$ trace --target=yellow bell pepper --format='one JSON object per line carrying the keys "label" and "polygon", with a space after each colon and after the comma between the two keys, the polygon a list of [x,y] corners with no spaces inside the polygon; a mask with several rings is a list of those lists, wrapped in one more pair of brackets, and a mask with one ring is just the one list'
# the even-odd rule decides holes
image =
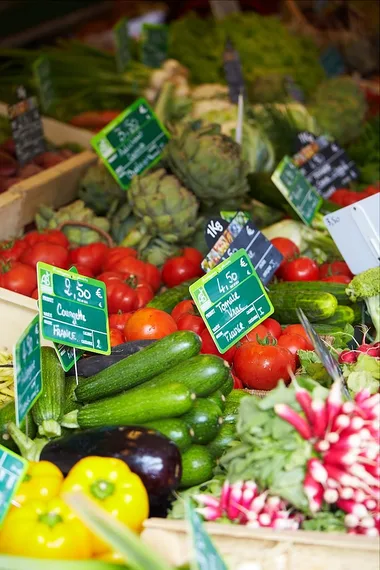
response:
{"label": "yellow bell pepper", "polygon": [[50,500],[58,495],[64,478],[62,472],[53,464],[47,461],[42,461],[38,462],[29,462],[28,470],[23,481],[19,487],[17,492],[13,499],[15,503],[22,505],[27,501],[32,499],[43,500]]}
{"label": "yellow bell pepper", "polygon": [[0,532],[0,552],[7,554],[35,558],[71,560],[89,559],[92,555],[90,532],[71,510],[61,498],[57,497],[47,501],[31,500],[19,508],[12,509],[6,517]]}
{"label": "yellow bell pepper", "polygon": [[[139,532],[149,513],[149,504],[147,492],[141,480],[136,474],[132,473],[127,465],[122,460],[108,457],[86,457],[78,462],[71,470],[67,476],[61,488],[61,494],[81,491],[95,501],[111,515],[134,531]],[[96,555],[110,550],[109,546],[97,537],[93,535],[93,550]]]}

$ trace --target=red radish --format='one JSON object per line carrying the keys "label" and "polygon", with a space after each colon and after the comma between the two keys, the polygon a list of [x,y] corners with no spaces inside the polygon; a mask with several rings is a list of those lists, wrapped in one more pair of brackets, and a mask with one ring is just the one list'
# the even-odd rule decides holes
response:
{"label": "red radish", "polygon": [[198,513],[206,520],[211,522],[216,520],[220,518],[221,514],[219,510],[211,507],[205,507],[203,508],[197,508],[196,511]]}
{"label": "red radish", "polygon": [[207,507],[215,508],[219,508],[219,501],[214,497],[210,495],[204,494],[198,494],[193,497],[198,503],[202,504]]}
{"label": "red radish", "polygon": [[347,514],[344,519],[345,525],[348,528],[354,528],[358,527],[359,523],[359,518],[356,516],[352,514]]}
{"label": "red radish", "polygon": [[341,381],[335,381],[332,386],[326,401],[327,415],[327,424],[331,427],[336,417],[338,416],[342,402],[342,396]]}
{"label": "red radish", "polygon": [[340,492],[340,497],[343,499],[347,499],[345,500],[352,499],[354,496],[354,489],[353,489],[349,487],[343,487]]}
{"label": "red radish", "polygon": [[345,349],[339,355],[338,361],[342,364],[353,364],[357,362],[358,355],[357,351],[353,350]]}
{"label": "red radish", "polygon": [[263,508],[267,497],[267,493],[265,492],[257,496],[252,502],[250,508],[250,512],[256,513],[256,514],[260,512]]}
{"label": "red radish", "polygon": [[326,489],[324,493],[323,497],[326,503],[331,504],[335,504],[339,497],[339,494],[337,490],[335,489]]}
{"label": "red radish", "polygon": [[285,404],[276,404],[274,408],[277,415],[292,425],[300,434],[304,439],[309,439],[312,437],[312,433],[310,427],[304,418],[303,418],[298,414],[289,406]]}
{"label": "red radish", "polygon": [[361,504],[355,503],[357,502],[347,500],[339,499],[336,504],[340,508],[344,511],[350,514],[354,515],[360,519],[361,519],[369,514],[365,506]]}
{"label": "red radish", "polygon": [[229,503],[227,509],[227,515],[230,520],[235,520],[239,516],[241,512],[239,508],[240,502],[242,498],[243,492],[243,482],[238,482],[233,484],[231,490],[229,498]]}
{"label": "red radish", "polygon": [[311,404],[312,409],[314,416],[314,421],[312,427],[313,432],[314,436],[319,437],[323,437],[326,430],[327,424],[327,418],[326,407],[325,403],[321,400],[313,400]]}
{"label": "red radish", "polygon": [[328,478],[328,474],[325,468],[319,460],[315,458],[313,458],[308,461],[307,468],[308,472],[315,481],[322,484],[326,484]]}
{"label": "red radish", "polygon": [[314,421],[314,414],[311,406],[312,398],[309,392],[305,389],[299,387],[294,378],[293,380],[293,385],[295,386],[296,394],[296,400],[300,405],[310,425],[313,425]]}
{"label": "red radish", "polygon": [[222,512],[226,511],[229,500],[230,493],[231,491],[231,487],[228,481],[226,480],[223,485],[221,495],[220,504]]}
{"label": "red radish", "polygon": [[305,477],[303,485],[304,491],[308,499],[309,503],[309,507],[312,513],[316,513],[322,507],[323,495],[324,492],[322,484],[316,482],[308,473]]}

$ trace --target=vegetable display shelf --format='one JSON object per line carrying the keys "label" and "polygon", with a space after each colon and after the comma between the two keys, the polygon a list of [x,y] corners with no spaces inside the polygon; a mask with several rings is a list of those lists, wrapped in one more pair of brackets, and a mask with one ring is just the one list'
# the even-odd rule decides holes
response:
{"label": "vegetable display shelf", "polygon": [[[329,567],[338,570],[379,570],[379,539],[360,536],[350,536],[345,534],[302,531],[276,531],[269,529],[251,529],[247,527],[206,522],[205,527],[220,553],[224,556],[229,568],[237,568],[245,564],[256,564],[260,570],[324,570]],[[147,519],[142,536],[143,540],[172,565],[182,565],[189,561],[190,547],[187,524],[183,521],[159,519]]]}
{"label": "vegetable display shelf", "polygon": [[[96,155],[91,150],[84,150],[61,163],[14,185],[8,190],[0,195],[0,240],[11,238],[22,232],[24,226],[32,222],[37,209],[41,204],[45,204],[57,208],[70,202],[75,198],[80,178],[89,166],[97,161]],[[43,118],[44,135],[55,144],[60,145],[70,142],[79,144],[86,149],[90,149],[90,140],[93,134],[85,130],[70,126],[49,118]],[[0,115],[7,115],[7,106],[0,103]]]}
{"label": "vegetable display shelf", "polygon": [[6,349],[11,352],[16,342],[38,312],[37,301],[28,297],[13,292],[0,287],[0,314],[2,327],[0,325],[0,349]]}

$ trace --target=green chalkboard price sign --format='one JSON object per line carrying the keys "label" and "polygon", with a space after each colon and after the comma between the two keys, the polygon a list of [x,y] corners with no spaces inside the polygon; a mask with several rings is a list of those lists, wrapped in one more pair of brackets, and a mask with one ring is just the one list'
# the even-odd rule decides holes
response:
{"label": "green chalkboard price sign", "polygon": [[43,337],[47,340],[88,351],[104,354],[110,354],[110,345],[106,290],[104,283],[72,272],[63,270],[44,263],[38,262],[37,267],[41,331]]}
{"label": "green chalkboard price sign", "polygon": [[230,257],[218,265],[195,283],[190,286],[190,293],[198,309],[220,352],[224,353],[239,340],[274,312],[273,307],[257,274],[254,269],[247,253],[244,249],[240,249]]}
{"label": "green chalkboard price sign", "polygon": [[94,149],[104,162],[106,166],[122,188],[127,189],[133,177],[141,173],[159,161],[163,149],[169,140],[169,134],[154,114],[151,108],[144,99],[139,99],[105,127],[97,135],[92,138],[91,143]]}
{"label": "green chalkboard price sign", "polygon": [[300,171],[293,163],[290,157],[285,156],[272,175],[272,181],[277,187],[298,215],[307,226],[311,224],[323,201],[317,191]]}
{"label": "green chalkboard price sign", "polygon": [[115,54],[116,58],[117,68],[120,73],[124,72],[128,67],[131,59],[130,44],[130,40],[128,30],[128,20],[124,17],[119,20],[116,24],[113,29],[115,40]]}
{"label": "green chalkboard price sign", "polygon": [[23,420],[34,403],[40,395],[42,391],[41,362],[40,331],[39,315],[36,316],[18,340],[14,349],[14,372],[15,402],[16,422],[18,426]]}
{"label": "green chalkboard price sign", "polygon": [[78,349],[75,350],[73,347],[55,343],[54,346],[59,360],[63,369],[68,372],[81,357],[83,355],[83,351]]}
{"label": "green chalkboard price sign", "polygon": [[227,567],[211,540],[203,525],[202,521],[189,500],[186,501],[186,516],[190,529],[190,533],[192,540],[192,552],[193,552],[191,569],[199,570],[227,570]]}
{"label": "green chalkboard price sign", "polygon": [[168,43],[168,26],[161,24],[147,24],[142,25],[141,57],[142,63],[147,66],[153,68],[159,68],[163,62],[167,59]]}
{"label": "green chalkboard price sign", "polygon": [[55,95],[54,87],[52,78],[50,61],[44,56],[40,56],[33,64],[33,70],[34,76],[38,90],[40,103],[43,111],[46,112],[52,107],[54,101]]}
{"label": "green chalkboard price sign", "polygon": [[11,501],[24,477],[28,467],[28,462],[24,459],[0,445],[0,526],[4,519],[11,505]]}

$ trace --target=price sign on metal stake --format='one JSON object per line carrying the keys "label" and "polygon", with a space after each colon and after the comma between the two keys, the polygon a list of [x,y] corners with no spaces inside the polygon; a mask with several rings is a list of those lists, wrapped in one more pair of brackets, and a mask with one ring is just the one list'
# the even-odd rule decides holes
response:
{"label": "price sign on metal stake", "polygon": [[194,509],[189,499],[185,504],[186,516],[190,529],[190,534],[192,539],[193,553],[193,557],[191,567],[195,570],[227,570],[227,566],[216,549],[204,527],[202,522],[199,516]]}
{"label": "price sign on metal stake", "polygon": [[24,477],[28,467],[28,462],[24,459],[0,445],[0,526],[4,519],[11,505],[12,499]]}

